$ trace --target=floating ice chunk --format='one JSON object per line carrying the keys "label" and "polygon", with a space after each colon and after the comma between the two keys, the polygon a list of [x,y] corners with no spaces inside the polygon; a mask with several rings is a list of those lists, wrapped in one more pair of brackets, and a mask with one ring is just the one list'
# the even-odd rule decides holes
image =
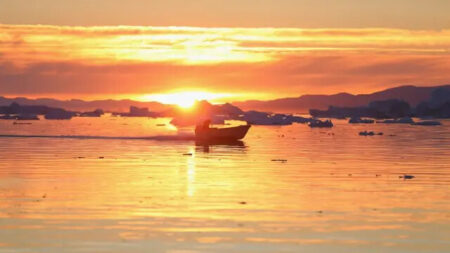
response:
{"label": "floating ice chunk", "polygon": [[357,124],[361,123],[366,124],[370,124],[374,123],[374,120],[372,119],[362,119],[358,117],[352,117],[349,121],[349,123],[353,124]]}
{"label": "floating ice chunk", "polygon": [[404,118],[396,119],[390,119],[382,121],[377,121],[377,123],[392,124],[414,124],[414,122],[412,118],[408,117],[402,117]]}
{"label": "floating ice chunk", "polygon": [[429,121],[422,121],[414,123],[413,124],[413,125],[428,126],[435,126],[442,125],[441,122],[437,121],[427,120]]}
{"label": "floating ice chunk", "polygon": [[317,119],[313,119],[309,124],[310,127],[313,128],[329,128],[333,127],[333,124],[331,120],[327,120],[323,121]]}

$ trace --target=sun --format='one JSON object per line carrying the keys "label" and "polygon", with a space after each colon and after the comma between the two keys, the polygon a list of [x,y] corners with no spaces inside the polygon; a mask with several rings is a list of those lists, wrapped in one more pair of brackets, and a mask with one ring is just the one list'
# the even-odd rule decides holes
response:
{"label": "sun", "polygon": [[154,101],[159,102],[165,104],[171,104],[176,105],[182,108],[187,109],[192,108],[196,101],[204,100],[208,100],[210,102],[215,102],[215,100],[224,98],[232,96],[230,94],[220,93],[216,93],[201,91],[185,91],[183,92],[179,92],[163,94],[151,94],[143,96],[143,100],[150,101]]}

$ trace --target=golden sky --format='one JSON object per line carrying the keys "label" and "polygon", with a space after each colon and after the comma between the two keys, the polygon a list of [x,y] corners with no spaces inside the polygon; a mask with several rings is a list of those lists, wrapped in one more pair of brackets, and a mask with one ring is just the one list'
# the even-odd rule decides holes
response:
{"label": "golden sky", "polygon": [[448,28],[450,21],[450,1],[446,0],[190,0],[50,0],[0,0],[0,22],[11,24],[81,25],[85,26],[98,25],[132,25],[155,26],[184,26],[207,27],[267,27],[322,28],[357,28],[378,27],[412,29],[443,29]]}
{"label": "golden sky", "polygon": [[[39,1],[4,0],[0,10],[0,51],[0,94],[6,96],[18,96],[72,98],[126,98],[149,99],[168,92],[214,92],[229,100],[262,99],[317,93],[327,94],[339,92],[365,93],[404,84],[423,85],[435,85],[450,83],[450,29],[444,29],[446,20],[450,25],[450,15],[444,15],[443,8],[449,6],[448,1],[431,1],[436,5],[423,5],[424,1],[392,1],[390,10],[381,8],[380,1],[376,4],[360,3],[365,1],[287,1],[243,1],[239,6],[237,1],[202,1],[186,4],[182,1],[144,1],[132,0],[126,5],[121,1],[72,1],[72,5],[58,1],[43,0]],[[399,4],[407,2],[410,8],[406,16]],[[182,6],[181,10],[169,11],[171,6]],[[98,8],[95,13],[91,8],[94,2]],[[298,17],[292,17],[294,9],[298,11]],[[316,13],[318,17],[309,17],[310,13]],[[395,9],[400,17],[395,17]]]}

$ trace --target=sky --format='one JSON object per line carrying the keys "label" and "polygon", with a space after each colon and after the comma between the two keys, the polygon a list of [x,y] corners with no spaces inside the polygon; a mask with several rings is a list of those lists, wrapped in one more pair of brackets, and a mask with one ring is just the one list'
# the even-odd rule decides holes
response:
{"label": "sky", "polygon": [[450,1],[442,0],[384,0],[372,1],[350,0],[281,0],[275,1],[257,0],[203,0],[189,1],[175,0],[155,1],[133,0],[79,0],[75,1],[37,0],[0,0],[0,96],[16,96],[94,99],[105,98],[127,98],[147,100],[169,93],[190,92],[194,94],[214,93],[214,98],[229,100],[266,99],[307,94],[330,94],[339,92],[366,93],[401,85],[431,86],[450,83],[450,14]]}

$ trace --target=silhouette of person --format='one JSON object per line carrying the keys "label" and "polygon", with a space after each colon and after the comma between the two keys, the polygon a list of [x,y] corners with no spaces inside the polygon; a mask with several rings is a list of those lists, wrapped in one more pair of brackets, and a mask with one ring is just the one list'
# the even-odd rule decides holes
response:
{"label": "silhouette of person", "polygon": [[195,129],[195,132],[196,134],[200,132],[201,131],[207,130],[211,127],[210,126],[211,121],[208,119],[204,121],[203,122],[202,124],[198,124]]}

